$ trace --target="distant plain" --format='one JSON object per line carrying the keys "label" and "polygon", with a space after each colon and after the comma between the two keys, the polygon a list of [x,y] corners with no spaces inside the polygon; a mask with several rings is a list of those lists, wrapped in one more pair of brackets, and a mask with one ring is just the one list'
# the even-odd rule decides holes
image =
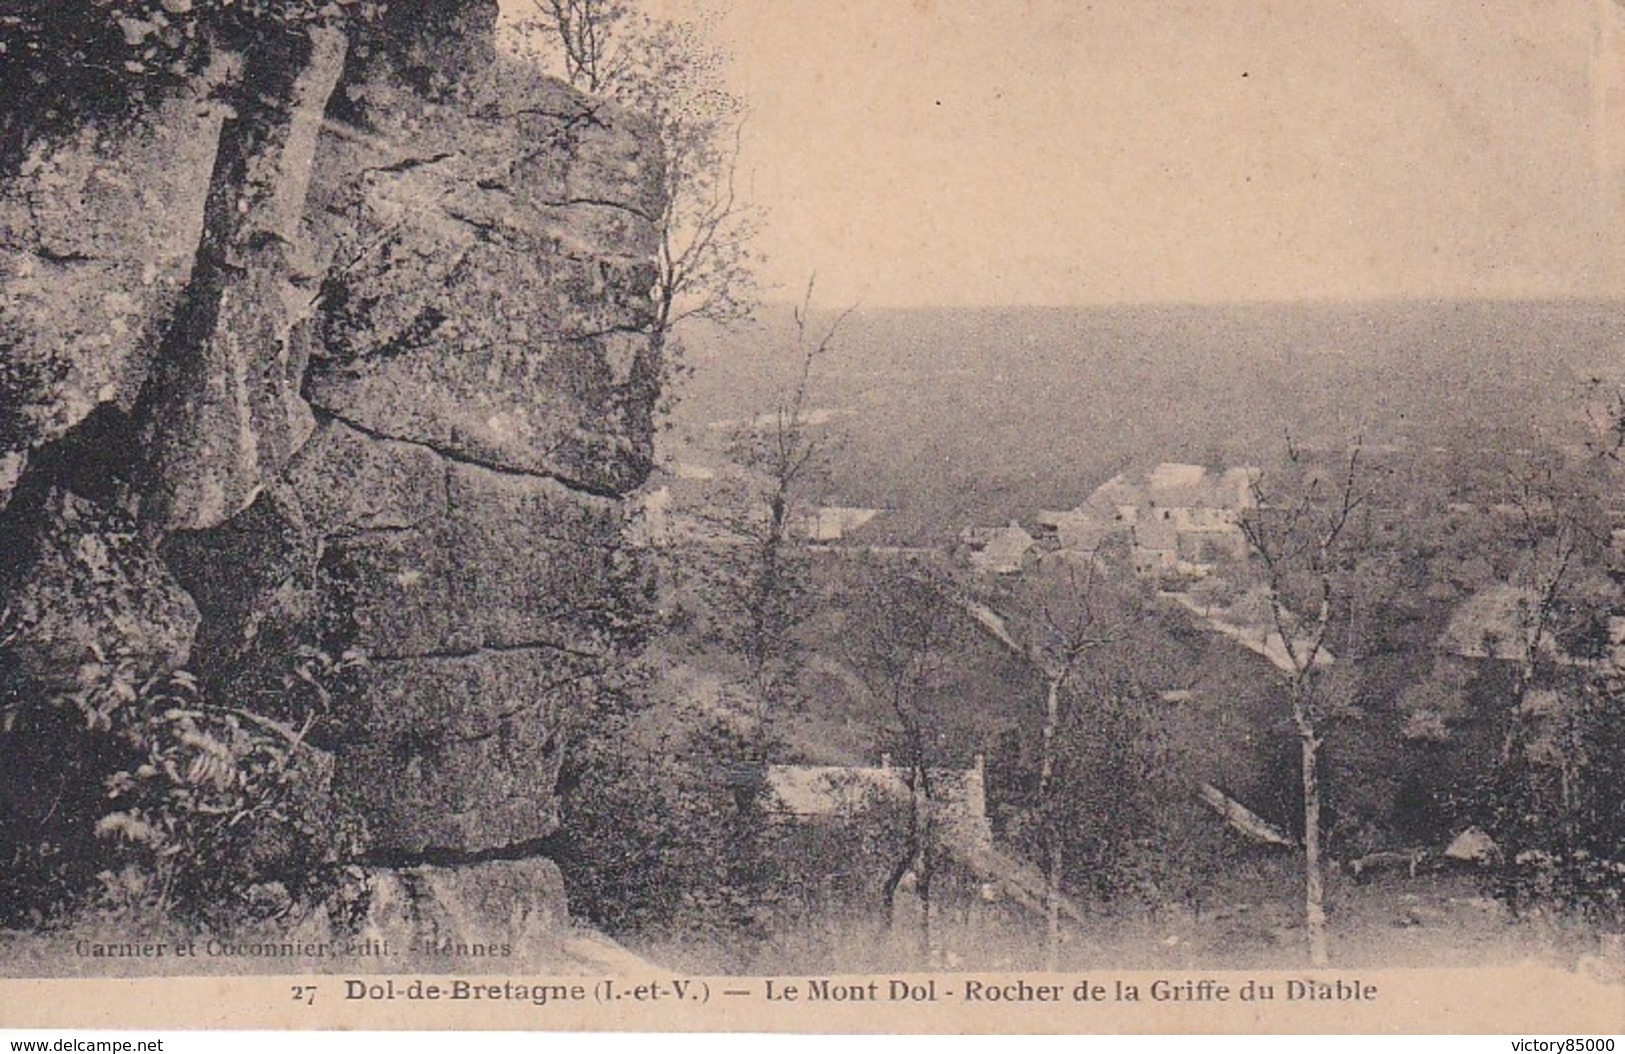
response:
{"label": "distant plain", "polygon": [[[1043,308],[855,310],[840,326],[830,352],[814,364],[807,408],[828,412],[832,455],[821,500],[890,510],[875,526],[875,540],[927,543],[949,541],[964,525],[1025,519],[1041,508],[1071,508],[1117,471],[1166,461],[1268,466],[1283,454],[1286,436],[1302,446],[1364,444],[1440,453],[1583,442],[1589,382],[1625,380],[1625,301],[1399,301]],[[717,437],[716,424],[771,412],[793,383],[797,362],[789,311],[767,311],[757,325],[729,334],[694,332],[685,339],[691,375],[681,384],[670,430],[677,437]]]}

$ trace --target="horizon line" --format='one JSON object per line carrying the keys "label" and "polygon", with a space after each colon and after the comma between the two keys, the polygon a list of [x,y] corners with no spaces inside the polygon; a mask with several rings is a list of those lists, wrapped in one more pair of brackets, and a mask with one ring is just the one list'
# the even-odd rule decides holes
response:
{"label": "horizon line", "polygon": [[[1105,300],[947,303],[905,302],[885,302],[867,303],[860,299],[844,306],[812,307],[818,313],[842,311],[983,310],[1068,310],[1102,308],[1181,308],[1196,307],[1342,305],[1417,303],[1462,304],[1625,304],[1625,291],[1613,292],[1502,294],[1403,294],[1342,296],[1326,295],[1295,297],[1257,297],[1222,299],[1135,299]],[[761,308],[792,309],[802,306],[800,300],[769,298],[761,301]]]}

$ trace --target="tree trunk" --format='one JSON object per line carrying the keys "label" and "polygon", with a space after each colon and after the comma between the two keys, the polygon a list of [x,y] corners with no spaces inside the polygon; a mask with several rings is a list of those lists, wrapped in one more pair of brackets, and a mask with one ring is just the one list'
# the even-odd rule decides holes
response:
{"label": "tree trunk", "polygon": [[1060,902],[1063,874],[1062,839],[1053,799],[1054,795],[1053,783],[1055,755],[1055,741],[1058,729],[1060,679],[1053,675],[1048,678],[1045,718],[1042,730],[1039,789],[1040,805],[1044,818],[1047,865],[1045,904],[1046,916],[1046,968],[1051,972],[1058,972],[1060,947]]}
{"label": "tree trunk", "polygon": [[[910,794],[905,851],[900,856],[883,886],[882,890],[888,935],[895,931],[896,915],[896,893],[911,869],[917,868],[922,849],[921,813],[917,787],[915,782],[910,788]],[[912,778],[917,780],[917,774]]]}
{"label": "tree trunk", "polygon": [[1048,834],[1047,858],[1046,913],[1047,936],[1046,943],[1046,969],[1053,974],[1060,970],[1060,948],[1061,942],[1060,905],[1063,871],[1063,848],[1059,830],[1052,826]]}
{"label": "tree trunk", "polygon": [[1328,966],[1329,959],[1324,902],[1324,879],[1320,840],[1320,813],[1321,803],[1318,776],[1318,753],[1321,742],[1311,733],[1300,735],[1302,754],[1302,779],[1304,802],[1305,916],[1308,948],[1311,965],[1317,967]]}
{"label": "tree trunk", "polygon": [[922,969],[929,969],[932,965],[932,943],[931,920],[932,901],[931,890],[934,862],[932,858],[928,841],[922,847],[919,878],[917,886],[920,905],[919,955]]}
{"label": "tree trunk", "polygon": [[[929,775],[923,760],[923,750],[917,749],[912,780],[916,827],[919,833],[917,838],[916,891],[919,902],[919,953],[921,968],[930,968],[932,945],[931,924],[931,886],[935,862],[933,854],[936,818]],[[917,733],[914,740],[917,745],[920,741]]]}
{"label": "tree trunk", "polygon": [[882,893],[885,926],[888,934],[895,929],[896,915],[896,895],[902,881],[906,877],[914,858],[912,844],[908,853],[897,862],[883,884]]}

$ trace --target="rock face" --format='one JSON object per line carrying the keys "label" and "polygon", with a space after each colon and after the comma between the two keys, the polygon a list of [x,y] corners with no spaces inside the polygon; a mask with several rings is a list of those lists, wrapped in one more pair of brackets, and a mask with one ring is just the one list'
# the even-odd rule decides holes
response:
{"label": "rock face", "polygon": [[[531,856],[558,824],[554,786],[570,722],[613,662],[627,616],[620,499],[648,474],[657,378],[647,331],[661,181],[653,135],[642,121],[494,55],[495,0],[394,0],[381,19],[344,30],[312,24],[268,52],[220,56],[205,74],[219,81],[163,100],[117,133],[92,127],[38,143],[0,194],[0,389],[0,530],[33,540],[6,555],[0,587],[23,619],[0,674],[12,696],[82,662],[99,636],[140,652],[146,670],[193,669],[207,696],[279,721],[301,717],[296,679],[345,656],[346,676],[325,686],[327,713],[311,735],[333,758],[333,793],[352,858],[401,873],[396,892],[454,889],[458,905],[408,909],[447,940],[446,919],[496,914],[555,919],[563,914],[557,880],[515,881],[551,868]],[[61,633],[74,567],[100,552],[116,594],[142,600]],[[27,758],[29,743],[0,732],[0,758]],[[523,887],[549,903],[515,905]]]}
{"label": "rock face", "polygon": [[8,500],[31,451],[63,437],[99,404],[111,403],[127,411],[133,406],[188,283],[202,230],[205,199],[225,108],[210,99],[210,80],[159,101],[135,130],[93,121],[69,134],[33,142],[14,175],[0,182],[0,349],[0,502]]}
{"label": "rock face", "polygon": [[167,530],[215,527],[244,506],[308,436],[314,422],[299,392],[307,354],[314,273],[303,249],[301,228],[323,108],[336,86],[345,53],[344,34],[324,26],[301,36],[278,34],[273,45],[244,57],[243,83],[234,112],[222,125],[204,209],[204,224],[186,299],[171,325],[142,410],[146,434],[143,518]]}
{"label": "rock face", "polygon": [[323,138],[313,232],[329,262],[322,292],[321,353],[308,372],[307,392],[313,406],[367,433],[423,444],[468,463],[561,481],[579,492],[621,494],[647,474],[650,383],[646,346],[657,186],[640,177],[654,166],[646,142],[611,123],[602,106],[557,85],[503,66],[488,66],[448,98],[425,97],[401,81],[404,58],[388,51],[361,62],[344,111],[361,134]]}

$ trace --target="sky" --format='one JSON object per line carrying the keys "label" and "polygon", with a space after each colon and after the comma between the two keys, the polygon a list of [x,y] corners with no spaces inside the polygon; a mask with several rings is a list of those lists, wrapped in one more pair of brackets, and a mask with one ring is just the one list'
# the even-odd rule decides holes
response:
{"label": "sky", "polygon": [[[764,279],[781,296],[794,295],[815,272],[822,303],[874,306],[956,306],[1319,299],[1625,296],[1625,3],[1617,0],[922,0],[713,0],[715,40],[731,55],[730,83],[751,105],[740,158],[743,183],[763,212]],[[680,13],[692,0],[644,0]]]}

